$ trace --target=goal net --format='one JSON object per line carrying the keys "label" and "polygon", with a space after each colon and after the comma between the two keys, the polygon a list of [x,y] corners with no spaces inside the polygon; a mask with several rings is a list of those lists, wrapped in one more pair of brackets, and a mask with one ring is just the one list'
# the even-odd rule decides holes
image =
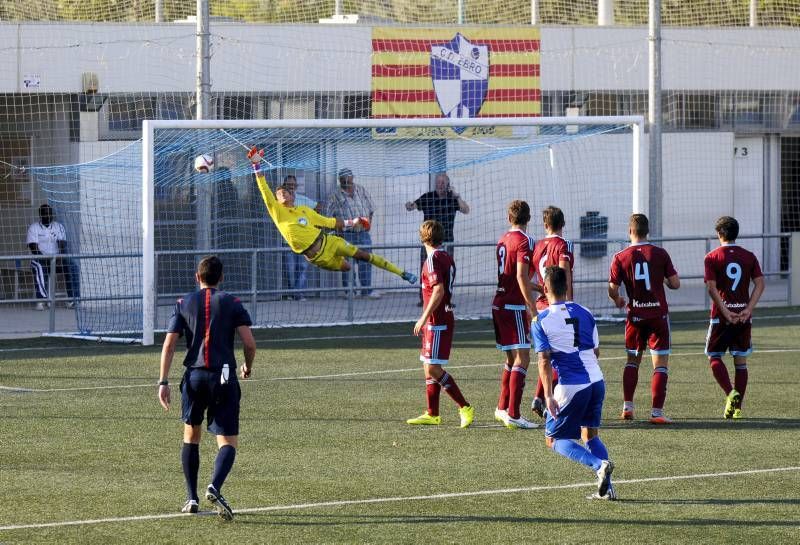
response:
{"label": "goal net", "polygon": [[[265,171],[272,190],[290,175],[297,180],[297,190],[325,215],[359,215],[336,207],[340,172],[347,168],[368,197],[374,212],[370,235],[344,233],[351,242],[380,254],[404,269],[416,272],[421,268],[418,229],[424,214],[408,205],[435,188],[436,174],[444,172],[449,178],[451,194],[456,193],[469,208],[455,213],[451,246],[457,265],[456,311],[459,319],[487,317],[496,283],[495,242],[508,227],[506,207],[513,198],[529,202],[533,216],[529,231],[535,239],[544,235],[540,210],[551,204],[563,209],[567,219],[564,237],[576,240],[578,299],[595,308],[606,306],[597,285],[606,281],[607,256],[617,248],[606,241],[625,237],[629,213],[638,206],[638,118],[420,120],[156,121],[146,123],[144,143],[143,325],[145,341],[168,322],[175,299],[194,288],[193,270],[203,254],[219,254],[225,265],[223,289],[242,298],[257,326],[274,327],[410,321],[418,316],[419,289],[382,270],[360,264],[348,273],[322,271],[293,255],[268,216],[245,155],[248,145],[265,149]],[[213,156],[215,167],[209,174],[193,171],[193,158],[201,153]],[[133,277],[116,285],[135,285],[138,278]],[[139,215],[131,211],[130,223],[137,226]],[[96,263],[99,276],[104,265]]]}

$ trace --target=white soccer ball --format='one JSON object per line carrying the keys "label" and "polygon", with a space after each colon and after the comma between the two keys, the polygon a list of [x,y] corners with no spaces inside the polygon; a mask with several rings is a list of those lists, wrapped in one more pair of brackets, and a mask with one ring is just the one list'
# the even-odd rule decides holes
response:
{"label": "white soccer ball", "polygon": [[203,154],[195,158],[194,163],[194,168],[197,172],[206,173],[210,172],[214,168],[214,164],[213,157],[207,154]]}

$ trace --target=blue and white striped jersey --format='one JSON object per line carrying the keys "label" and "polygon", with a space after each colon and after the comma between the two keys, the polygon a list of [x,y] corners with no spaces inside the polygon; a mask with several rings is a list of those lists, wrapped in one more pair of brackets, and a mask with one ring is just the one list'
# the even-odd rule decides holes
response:
{"label": "blue and white striped jersey", "polygon": [[536,352],[550,351],[552,365],[558,371],[560,384],[568,385],[591,384],[604,378],[593,350],[599,346],[599,337],[594,317],[588,309],[572,302],[564,302],[551,305],[539,314],[532,324],[532,335]]}

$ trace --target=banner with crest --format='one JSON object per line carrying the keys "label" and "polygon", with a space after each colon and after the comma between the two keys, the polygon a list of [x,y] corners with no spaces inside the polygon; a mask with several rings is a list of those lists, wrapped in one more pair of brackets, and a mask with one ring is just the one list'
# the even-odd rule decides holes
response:
{"label": "banner with crest", "polygon": [[[540,67],[539,58],[540,45],[539,30],[535,27],[476,27],[422,28],[374,27],[372,38],[372,118],[452,118],[467,119],[485,117],[531,117],[541,115]],[[376,137],[446,138],[456,136],[499,136],[499,128],[489,127],[452,128],[388,129],[374,132]]]}

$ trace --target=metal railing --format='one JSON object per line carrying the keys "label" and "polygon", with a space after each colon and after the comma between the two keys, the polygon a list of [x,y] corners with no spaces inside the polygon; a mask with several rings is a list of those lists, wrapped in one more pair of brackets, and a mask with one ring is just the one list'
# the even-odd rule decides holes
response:
{"label": "metal railing", "polygon": [[[4,292],[0,302],[0,313],[13,312],[15,304],[49,303],[47,332],[54,332],[56,322],[55,305],[74,301],[79,309],[82,303],[141,300],[141,287],[133,282],[129,293],[121,292],[115,295],[80,296],[73,299],[56,293],[59,261],[76,263],[78,276],[82,264],[90,260],[107,260],[141,258],[139,253],[104,254],[67,254],[46,256],[26,254],[0,256],[0,263],[13,263],[15,267],[4,267],[14,277],[9,284],[8,273],[4,277]],[[355,321],[357,293],[364,288],[357,286],[356,268],[351,268],[349,286],[333,285],[311,285],[302,289],[283,288],[283,267],[276,267],[273,287],[264,285],[264,273],[258,266],[267,255],[279,262],[280,258],[274,254],[283,254],[290,251],[286,245],[266,248],[250,248],[158,251],[155,256],[155,270],[158,271],[159,261],[168,256],[238,255],[247,256],[249,288],[225,290],[248,301],[254,323],[258,322],[259,302],[280,300],[283,296],[292,296],[310,292],[324,296],[328,294],[345,294],[346,321]],[[48,261],[50,269],[47,299],[23,296],[20,275],[26,274],[31,260]],[[718,245],[715,236],[682,236],[653,239],[654,243],[667,246],[674,243],[691,242],[703,244],[706,253]],[[787,306],[797,294],[792,292],[793,265],[790,260],[787,267],[770,268],[766,266],[762,269],[766,278],[788,278],[788,290],[785,302]],[[613,248],[623,249],[630,243],[627,239],[573,239],[577,256],[581,245],[603,243],[608,245],[606,261],[613,255]],[[607,274],[588,277],[577,276],[574,280],[576,286],[596,286],[604,291],[607,284]],[[377,245],[362,247],[369,251],[382,251],[419,250],[419,244]],[[740,235],[738,240],[790,240],[792,233]],[[458,282],[458,288],[493,289],[496,283],[492,275],[486,275],[487,281]],[[186,292],[158,291],[156,308],[172,302]],[[447,244],[459,249],[477,248],[482,249],[495,248],[495,241]],[[374,285],[369,288],[387,292],[416,291],[418,287],[391,285]],[[702,274],[681,274],[681,279],[702,281]],[[709,307],[708,297],[704,297],[703,309]],[[130,277],[141,278],[140,273],[134,272]],[[185,271],[188,279],[193,271]],[[156,273],[156,285],[160,285]]]}

